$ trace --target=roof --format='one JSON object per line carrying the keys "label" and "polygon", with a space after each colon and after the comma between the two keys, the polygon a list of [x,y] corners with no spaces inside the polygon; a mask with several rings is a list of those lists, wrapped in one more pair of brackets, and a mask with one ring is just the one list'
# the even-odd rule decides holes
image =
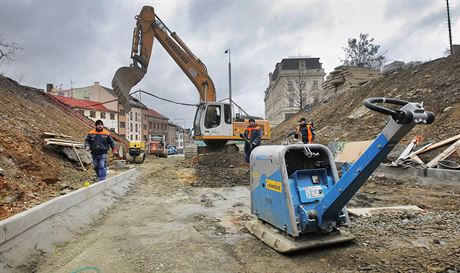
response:
{"label": "roof", "polygon": [[281,60],[281,63],[277,63],[274,72],[272,73],[271,80],[275,80],[278,77],[280,69],[283,70],[298,70],[299,68],[299,64],[301,61],[305,62],[305,69],[322,69],[322,65],[319,61],[320,58],[289,58]]}
{"label": "roof", "polygon": [[149,108],[148,110],[147,108],[147,115],[163,119],[169,119],[158,112],[154,110]]}
{"label": "roof", "polygon": [[116,111],[111,110],[105,107],[104,105],[94,101],[77,99],[68,97],[60,96],[55,96],[59,101],[72,107],[73,108],[80,108],[85,109],[94,110],[102,112],[111,112],[116,113]]}

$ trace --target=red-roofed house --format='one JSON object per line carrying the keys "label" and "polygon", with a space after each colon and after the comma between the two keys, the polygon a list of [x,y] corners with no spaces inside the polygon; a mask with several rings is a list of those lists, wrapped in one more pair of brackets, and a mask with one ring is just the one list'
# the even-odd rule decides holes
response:
{"label": "red-roofed house", "polygon": [[89,118],[94,121],[99,119],[103,121],[104,126],[117,133],[118,133],[118,112],[113,110],[109,109],[103,105],[98,102],[93,101],[61,96],[54,96],[60,101],[68,105],[85,116]]}

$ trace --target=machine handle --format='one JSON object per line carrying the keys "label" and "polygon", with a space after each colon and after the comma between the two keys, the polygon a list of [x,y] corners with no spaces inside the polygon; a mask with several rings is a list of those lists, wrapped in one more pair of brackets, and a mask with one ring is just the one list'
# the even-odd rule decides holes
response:
{"label": "machine handle", "polygon": [[[379,98],[371,98],[365,99],[363,103],[365,107],[371,110],[391,116],[398,124],[408,124],[414,121],[418,121],[420,114],[424,115],[423,116],[423,123],[430,124],[434,121],[434,115],[432,112],[426,111],[420,106],[421,111],[413,112],[414,111],[398,110],[388,109],[388,108],[376,105],[375,103],[384,103],[397,105],[404,106],[410,103],[410,102],[402,100],[390,98],[377,97]],[[414,116],[415,113],[417,117]],[[420,121],[416,123],[421,123]]]}

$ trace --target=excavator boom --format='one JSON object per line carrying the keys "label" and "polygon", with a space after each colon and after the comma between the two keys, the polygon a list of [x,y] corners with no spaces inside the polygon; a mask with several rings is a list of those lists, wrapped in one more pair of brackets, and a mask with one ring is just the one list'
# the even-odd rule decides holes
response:
{"label": "excavator boom", "polygon": [[153,7],[149,6],[144,6],[139,15],[135,17],[137,21],[133,34],[133,39],[131,52],[131,56],[133,63],[128,67],[122,67],[117,70],[112,81],[112,86],[118,97],[126,112],[130,111],[129,97],[129,93],[132,87],[136,85],[146,74],[150,60],[154,39],[156,38],[196,87],[199,93],[201,102],[212,102],[216,101],[216,93],[214,84],[212,80],[208,75],[206,66],[198,59],[178,36],[175,32],[171,32],[155,13]]}

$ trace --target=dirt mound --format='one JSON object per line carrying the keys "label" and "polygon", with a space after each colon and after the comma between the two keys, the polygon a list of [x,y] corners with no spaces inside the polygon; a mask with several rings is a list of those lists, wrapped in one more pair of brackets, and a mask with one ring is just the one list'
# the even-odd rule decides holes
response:
{"label": "dirt mound", "polygon": [[229,187],[243,185],[249,185],[249,168],[247,167],[242,154],[237,151],[230,151],[220,151],[198,155],[192,159],[190,165],[196,170],[197,180],[191,185],[199,187]]}
{"label": "dirt mound", "polygon": [[0,169],[3,169],[3,175],[0,173],[0,219],[34,206],[59,195],[61,190],[78,188],[82,180],[89,177],[91,173],[77,170],[76,166],[60,155],[45,147],[42,136],[43,132],[53,132],[72,136],[76,140],[82,141],[88,130],[88,126],[62,111],[42,90],[20,85],[16,82],[0,75]]}
{"label": "dirt mound", "polygon": [[373,139],[383,128],[388,120],[387,116],[371,111],[364,107],[362,103],[365,98],[376,97],[384,97],[395,98],[415,102],[423,102],[426,109],[435,113],[436,119],[433,124],[426,126],[418,126],[401,142],[406,144],[416,135],[423,136],[424,140],[434,142],[442,140],[460,133],[460,54],[424,63],[414,67],[395,71],[378,79],[373,80],[357,89],[346,91],[331,98],[327,101],[311,108],[309,112],[300,112],[291,119],[284,122],[272,130],[272,143],[281,143],[286,132],[294,128],[299,118],[304,117],[315,122],[316,132],[316,142],[326,144],[332,141],[357,141]]}

